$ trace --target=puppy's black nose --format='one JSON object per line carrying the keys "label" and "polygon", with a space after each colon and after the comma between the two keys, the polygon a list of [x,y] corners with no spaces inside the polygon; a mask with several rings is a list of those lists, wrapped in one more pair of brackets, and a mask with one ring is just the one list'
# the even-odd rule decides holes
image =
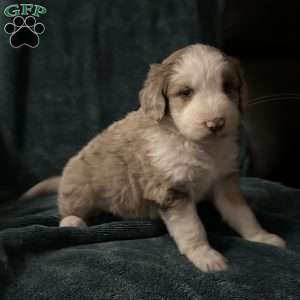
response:
{"label": "puppy's black nose", "polygon": [[215,119],[208,121],[204,122],[204,124],[212,133],[216,133],[222,130],[225,126],[225,119],[223,118],[215,118]]}

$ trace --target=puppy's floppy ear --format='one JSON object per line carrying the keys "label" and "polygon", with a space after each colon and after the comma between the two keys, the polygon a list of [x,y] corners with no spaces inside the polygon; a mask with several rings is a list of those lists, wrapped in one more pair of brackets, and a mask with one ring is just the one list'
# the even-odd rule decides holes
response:
{"label": "puppy's floppy ear", "polygon": [[146,115],[147,115],[154,120],[157,121],[161,120],[165,114],[166,108],[166,100],[164,95],[164,91],[166,86],[167,72],[167,66],[160,64],[152,64],[148,73],[146,81],[144,82],[144,86],[141,90],[139,94],[140,102],[142,108]]}
{"label": "puppy's floppy ear", "polygon": [[227,56],[227,58],[230,62],[236,73],[238,77],[239,83],[240,81],[239,94],[239,102],[238,106],[240,111],[243,112],[243,108],[246,103],[248,95],[248,91],[246,82],[243,69],[242,68],[239,60],[233,57],[229,56]]}

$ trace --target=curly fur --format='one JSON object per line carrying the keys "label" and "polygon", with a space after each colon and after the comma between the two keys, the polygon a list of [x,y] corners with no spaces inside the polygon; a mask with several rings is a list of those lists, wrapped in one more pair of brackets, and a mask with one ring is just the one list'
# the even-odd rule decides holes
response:
{"label": "curly fur", "polygon": [[[91,215],[104,211],[126,218],[143,217],[162,218],[180,250],[195,266],[204,271],[217,271],[227,269],[226,259],[209,245],[204,228],[196,212],[196,203],[202,200],[205,193],[212,192],[215,204],[225,221],[248,240],[263,242],[284,247],[284,240],[263,230],[258,223],[239,190],[237,176],[237,161],[238,147],[236,138],[239,126],[242,103],[245,96],[245,85],[240,68],[235,60],[231,59],[214,47],[198,44],[178,50],[159,64],[152,65],[140,94],[141,107],[136,111],[131,112],[123,119],[113,124],[97,136],[69,161],[64,169],[59,188],[58,206],[62,219],[60,226],[79,226],[84,224]],[[217,131],[212,132],[207,124],[221,118],[224,122],[224,127]]]}

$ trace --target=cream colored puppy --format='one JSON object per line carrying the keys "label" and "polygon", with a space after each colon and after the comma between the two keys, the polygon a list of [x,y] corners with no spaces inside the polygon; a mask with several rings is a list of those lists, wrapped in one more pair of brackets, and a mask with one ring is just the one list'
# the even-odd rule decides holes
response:
{"label": "cream colored puppy", "polygon": [[[160,64],[152,65],[140,95],[141,107],[114,124],[97,136],[67,163],[60,181],[58,202],[61,219],[60,226],[83,226],[90,216],[105,211],[125,218],[144,217],[156,218],[161,217],[179,249],[196,267],[203,271],[218,271],[225,270],[227,266],[225,257],[209,245],[205,230],[196,210],[196,205],[206,193],[212,191],[214,204],[226,222],[243,237],[248,240],[284,247],[285,243],[279,236],[267,232],[260,226],[239,190],[237,158],[238,152],[237,137],[240,119],[240,110],[245,86],[239,67],[236,62],[215,48],[206,45],[196,44],[177,51],[167,58]],[[34,191],[43,190],[48,184],[42,183]]]}

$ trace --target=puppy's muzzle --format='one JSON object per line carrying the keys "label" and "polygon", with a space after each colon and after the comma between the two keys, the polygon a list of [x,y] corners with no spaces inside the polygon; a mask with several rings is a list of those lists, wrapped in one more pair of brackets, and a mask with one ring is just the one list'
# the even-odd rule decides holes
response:
{"label": "puppy's muzzle", "polygon": [[225,126],[225,119],[223,118],[215,118],[215,119],[208,121],[204,122],[204,126],[208,128],[212,133],[216,133],[222,131],[222,130]]}

